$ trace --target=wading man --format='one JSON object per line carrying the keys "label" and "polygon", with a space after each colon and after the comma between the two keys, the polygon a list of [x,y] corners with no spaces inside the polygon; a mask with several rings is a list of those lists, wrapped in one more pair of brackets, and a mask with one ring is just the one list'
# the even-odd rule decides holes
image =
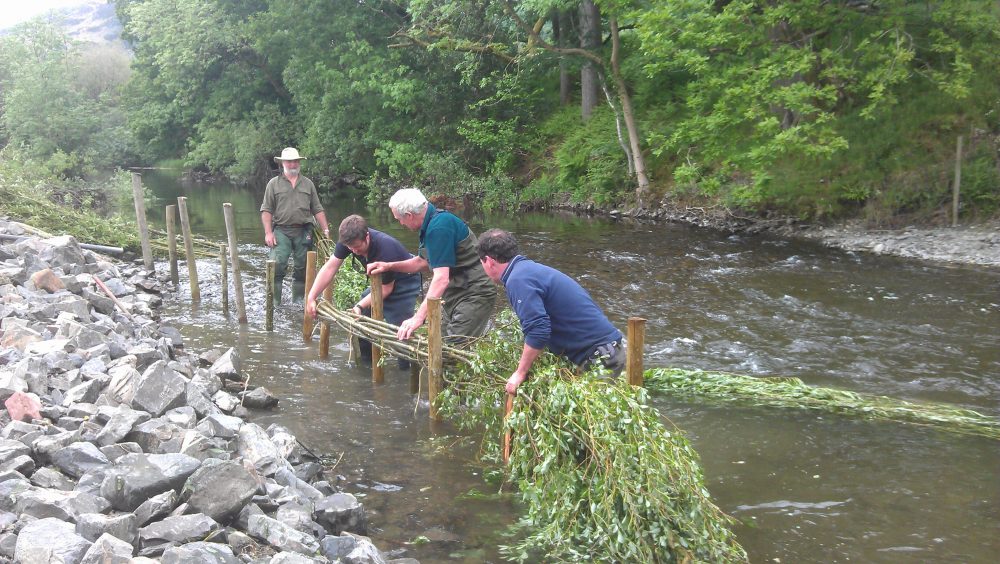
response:
{"label": "wading man", "polygon": [[[359,262],[362,268],[366,268],[369,263],[377,261],[392,262],[409,260],[413,257],[398,240],[387,234],[369,227],[365,219],[359,215],[351,215],[344,219],[339,226],[338,240],[333,254],[318,273],[306,301],[305,312],[316,319],[317,299],[331,283],[345,260],[351,257]],[[397,326],[412,316],[421,287],[420,275],[416,273],[386,272],[382,279],[383,313],[386,321]],[[372,299],[368,287],[353,308],[354,313],[370,316]],[[362,357],[371,357],[371,343],[365,339],[360,340]],[[399,363],[401,368],[407,368],[409,363],[401,359]]]}
{"label": "wading man", "polygon": [[269,259],[276,261],[274,302],[280,305],[283,280],[286,274],[289,256],[293,258],[295,284],[304,285],[307,253],[312,243],[313,216],[317,221],[325,236],[329,238],[329,227],[316,188],[310,179],[300,175],[301,157],[296,148],[289,147],[283,150],[281,156],[275,157],[282,169],[281,174],[268,181],[260,211],[265,234],[265,243],[269,248]]}
{"label": "wading man", "polygon": [[[453,343],[461,337],[478,337],[484,334],[491,318],[496,296],[496,289],[483,270],[476,252],[476,237],[463,221],[451,213],[436,209],[418,189],[409,188],[397,191],[389,201],[390,210],[399,223],[410,230],[419,231],[419,243],[418,256],[403,261],[368,263],[368,274],[390,272],[413,273],[430,268],[432,275],[427,297],[443,298],[444,334]],[[413,316],[401,323],[397,335],[400,340],[407,340],[425,321],[428,307],[426,298]]]}
{"label": "wading man", "polygon": [[588,293],[574,280],[556,269],[534,262],[519,254],[517,243],[513,235],[500,229],[491,229],[480,236],[477,249],[484,270],[491,280],[504,285],[511,306],[519,320],[525,340],[518,366],[506,382],[506,392],[516,394],[517,388],[526,378],[533,363],[545,348],[584,368],[599,362],[617,377],[625,366],[626,356],[622,333],[614,327]]}

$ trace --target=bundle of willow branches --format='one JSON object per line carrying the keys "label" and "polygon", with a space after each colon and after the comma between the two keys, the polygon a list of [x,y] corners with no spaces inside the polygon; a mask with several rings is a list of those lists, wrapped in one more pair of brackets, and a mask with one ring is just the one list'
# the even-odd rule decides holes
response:
{"label": "bundle of willow branches", "polygon": [[[192,246],[196,258],[217,258],[219,253],[219,244],[197,236],[192,236]],[[169,242],[168,235],[165,231],[154,229],[149,229],[151,247],[160,254],[167,255]],[[183,257],[185,251],[185,247],[183,235],[179,234],[175,234],[175,243],[178,254]]]}
{"label": "bundle of willow branches", "polygon": [[759,406],[822,410],[861,418],[893,421],[927,426],[944,431],[1000,439],[1000,419],[984,415],[974,411],[941,404],[918,403],[842,390],[809,386],[796,378],[759,378],[725,373],[671,368],[656,368],[644,372],[646,387],[653,391]]}
{"label": "bundle of willow branches", "polygon": [[500,465],[502,433],[511,432],[513,446],[506,476],[516,485],[527,510],[516,527],[515,541],[502,548],[507,556],[519,561],[706,562],[745,562],[747,556],[729,528],[733,521],[710,500],[696,453],[680,431],[663,423],[661,415],[647,403],[647,391],[606,381],[597,373],[576,374],[576,369],[546,352],[535,362],[531,379],[520,386],[510,417],[502,418],[499,407],[505,400],[504,382],[509,373],[497,374],[498,367],[514,367],[521,350],[521,333],[508,315],[506,325],[491,333],[476,346],[474,362],[446,375],[449,385],[440,397],[443,411],[465,428],[485,430],[482,451],[483,460]]}
{"label": "bundle of willow branches", "polygon": [[[414,334],[408,341],[399,341],[396,337],[398,326],[382,321],[363,316],[359,316],[348,311],[338,309],[328,302],[322,301],[317,304],[318,318],[337,325],[351,333],[370,341],[383,350],[397,356],[427,365],[428,345],[426,337],[420,334]],[[472,363],[475,353],[442,344],[442,359],[446,362]]]}

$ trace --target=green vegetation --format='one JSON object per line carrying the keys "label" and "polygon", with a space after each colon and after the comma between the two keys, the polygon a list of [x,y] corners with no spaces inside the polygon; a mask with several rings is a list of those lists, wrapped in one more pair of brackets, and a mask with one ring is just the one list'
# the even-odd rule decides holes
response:
{"label": "green vegetation", "polygon": [[513,541],[502,550],[508,557],[520,561],[707,562],[742,562],[747,557],[729,529],[732,520],[711,503],[696,453],[680,431],[661,422],[661,415],[647,403],[646,391],[604,381],[599,373],[575,374],[574,369],[548,353],[535,362],[532,379],[520,387],[510,416],[505,421],[500,410],[506,397],[503,385],[507,375],[496,373],[496,366],[515,366],[522,342],[517,323],[509,315],[501,317],[500,326],[477,344],[473,365],[445,373],[449,385],[441,396],[442,412],[464,427],[483,432],[482,457],[487,464],[501,465],[501,436],[508,430],[514,439],[507,474],[527,509],[513,531]]}
{"label": "green vegetation", "polygon": [[324,190],[342,176],[363,179],[375,200],[404,184],[502,211],[566,201],[607,205],[654,205],[661,200],[724,206],[747,213],[793,215],[808,219],[857,214],[877,225],[942,218],[949,203],[957,137],[964,136],[962,215],[967,219],[994,218],[1000,210],[1000,28],[1000,8],[993,0],[907,0],[766,2],[752,0],[623,2],[615,0],[506,0],[302,1],[114,0],[134,52],[131,63],[122,48],[76,45],[54,26],[35,20],[0,38],[0,143],[21,148],[37,165],[62,177],[89,178],[98,169],[177,158],[189,167],[248,181],[271,173],[273,154],[293,144],[309,157],[309,173]]}

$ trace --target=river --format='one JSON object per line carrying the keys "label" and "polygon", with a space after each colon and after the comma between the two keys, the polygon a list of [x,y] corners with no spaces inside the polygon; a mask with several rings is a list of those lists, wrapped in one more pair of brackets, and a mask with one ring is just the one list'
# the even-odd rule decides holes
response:
{"label": "river", "polygon": [[[795,376],[808,383],[910,400],[946,402],[1000,417],[1000,272],[841,252],[807,242],[740,236],[670,224],[651,224],[527,212],[511,217],[473,215],[465,218],[476,232],[499,226],[517,234],[524,254],[576,277],[621,329],[630,315],[647,318],[645,366],[677,366],[764,376]],[[192,305],[184,271],[176,295],[166,295],[163,320],[180,328],[191,350],[236,346],[253,385],[264,385],[282,398],[278,409],[253,416],[259,424],[283,424],[314,451],[343,456],[336,469],[345,490],[360,496],[369,513],[372,538],[381,549],[427,562],[500,562],[496,547],[506,526],[518,518],[519,506],[483,479],[475,457],[478,438],[428,421],[426,403],[415,405],[407,373],[387,367],[386,385],[372,386],[369,369],[349,364],[346,340],[334,333],[329,360],[319,360],[317,339],[307,344],[301,340],[301,306],[287,303],[277,310],[274,333],[263,331],[263,236],[258,213],[262,192],[221,184],[182,183],[168,173],[145,175],[150,193],[147,212],[152,223],[163,225],[163,207],[185,194],[195,234],[221,241],[225,238],[222,202],[234,206],[250,323],[244,327],[222,314],[218,264],[209,260],[198,261],[202,303]],[[1000,443],[893,423],[871,422],[787,409],[722,407],[658,396],[653,400],[662,415],[686,432],[700,456],[713,501],[740,521],[734,530],[753,562],[994,562],[1000,549]],[[324,202],[333,229],[346,214],[359,213],[415,250],[417,236],[398,225],[384,207],[369,209],[361,192],[343,192]]]}

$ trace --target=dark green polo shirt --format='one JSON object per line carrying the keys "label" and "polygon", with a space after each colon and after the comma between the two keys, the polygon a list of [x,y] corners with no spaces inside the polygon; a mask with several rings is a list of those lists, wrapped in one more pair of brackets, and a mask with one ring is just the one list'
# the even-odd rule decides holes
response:
{"label": "dark green polo shirt", "polygon": [[300,174],[294,187],[283,174],[270,179],[266,187],[263,202],[260,208],[260,212],[270,212],[273,217],[273,225],[280,226],[300,225],[311,223],[315,215],[324,211],[319,199],[317,191],[312,181]]}

